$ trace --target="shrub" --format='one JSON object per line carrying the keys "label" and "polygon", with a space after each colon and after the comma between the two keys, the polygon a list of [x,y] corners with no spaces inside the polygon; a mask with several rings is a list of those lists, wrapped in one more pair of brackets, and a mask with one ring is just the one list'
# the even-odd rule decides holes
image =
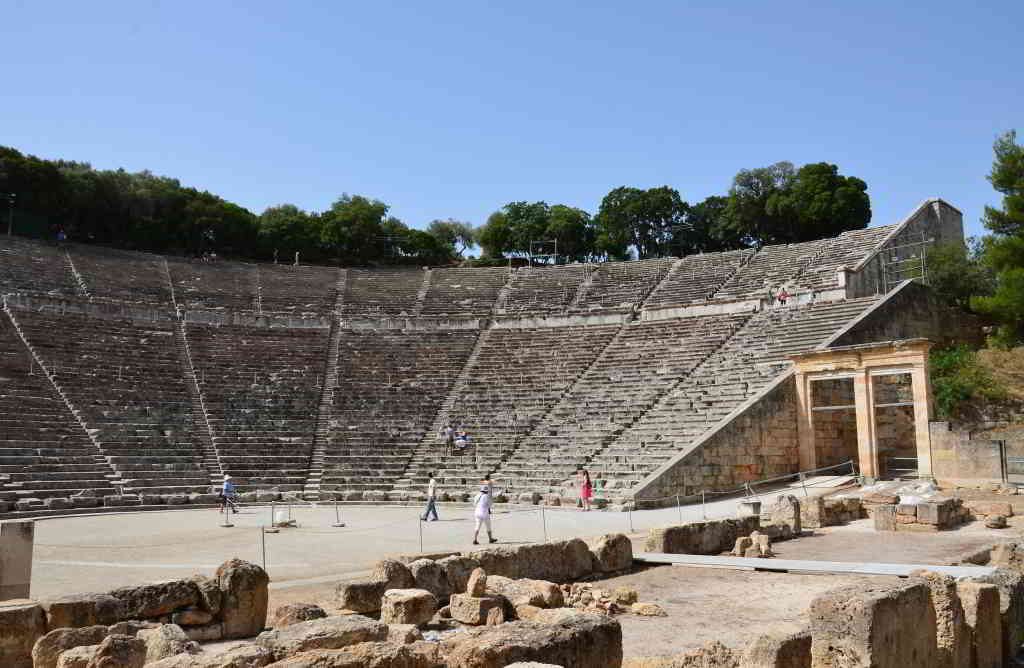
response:
{"label": "shrub", "polygon": [[930,357],[930,370],[933,394],[937,417],[941,419],[963,418],[969,413],[981,413],[977,404],[988,401],[1004,401],[1007,397],[1007,391],[979,361],[977,353],[964,344],[948,348],[932,350]]}

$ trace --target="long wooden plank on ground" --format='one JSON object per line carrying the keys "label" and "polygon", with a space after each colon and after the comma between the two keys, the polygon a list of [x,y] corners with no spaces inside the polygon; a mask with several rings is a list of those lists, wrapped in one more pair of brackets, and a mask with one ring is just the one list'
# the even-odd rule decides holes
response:
{"label": "long wooden plank on ground", "polygon": [[634,560],[650,564],[669,564],[678,566],[820,574],[847,574],[908,577],[912,571],[924,569],[949,575],[953,577],[973,577],[991,574],[995,568],[982,566],[946,566],[927,564],[904,564],[861,562],[844,562],[784,559],[772,558],[768,559],[682,554],[654,553],[642,553],[634,556]]}

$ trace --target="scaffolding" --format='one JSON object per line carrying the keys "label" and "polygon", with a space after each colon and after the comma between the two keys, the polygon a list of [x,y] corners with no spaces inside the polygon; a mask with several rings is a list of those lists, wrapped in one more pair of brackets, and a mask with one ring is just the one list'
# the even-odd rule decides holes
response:
{"label": "scaffolding", "polygon": [[883,292],[887,292],[906,280],[917,280],[923,283],[928,284],[927,259],[927,248],[934,243],[934,238],[925,238],[922,233],[920,241],[914,241],[886,248],[882,254],[882,284]]}

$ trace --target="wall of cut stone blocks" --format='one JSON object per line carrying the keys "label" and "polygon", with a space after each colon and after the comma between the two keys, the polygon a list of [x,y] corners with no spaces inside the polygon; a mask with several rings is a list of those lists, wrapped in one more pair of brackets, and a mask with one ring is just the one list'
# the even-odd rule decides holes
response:
{"label": "wall of cut stone blocks", "polygon": [[949,422],[934,422],[929,425],[932,448],[932,473],[941,483],[974,484],[997,482],[1001,483],[1004,479],[1003,454],[1001,441],[986,438],[972,438],[971,432],[952,429]]}
{"label": "wall of cut stone blocks", "polygon": [[0,524],[0,601],[29,597],[34,543],[34,521],[8,521]]}
{"label": "wall of cut stone blocks", "polygon": [[761,400],[750,406],[722,429],[697,442],[690,451],[671,461],[653,475],[651,480],[636,496],[637,506],[666,505],[659,500],[677,495],[699,494],[703,490],[728,490],[741,487],[745,482],[797,472],[799,466],[798,459],[797,410],[795,386],[790,376],[771,389]]}

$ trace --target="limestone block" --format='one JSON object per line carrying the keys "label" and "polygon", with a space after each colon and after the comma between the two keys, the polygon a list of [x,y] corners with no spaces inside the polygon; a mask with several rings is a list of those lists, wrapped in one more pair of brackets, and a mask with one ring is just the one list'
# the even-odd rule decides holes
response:
{"label": "limestone block", "polygon": [[512,579],[501,576],[488,576],[484,596],[501,596],[508,600],[513,608],[522,605],[532,605],[542,608],[555,608],[564,606],[564,597],[561,589],[555,584],[547,581],[528,579]]}
{"label": "limestone block", "polygon": [[618,622],[608,616],[584,613],[575,613],[564,617],[556,623],[546,624],[533,621],[516,621],[495,626],[469,630],[444,643],[448,668],[502,668],[516,662],[533,661],[571,668],[595,667],[608,668],[620,668],[622,664],[622,632]]}
{"label": "limestone block", "polygon": [[638,601],[638,592],[634,589],[626,587],[618,587],[613,591],[613,596],[616,603],[623,606],[629,606]]}
{"label": "limestone block", "polygon": [[470,575],[465,592],[467,595],[477,597],[486,595],[487,581],[487,573],[481,568],[476,568]]}
{"label": "limestone block", "polygon": [[916,519],[918,508],[918,504],[901,504],[896,504],[896,514],[898,515],[912,517]]}
{"label": "limestone block", "polygon": [[988,565],[999,568],[1008,568],[1024,572],[1024,547],[1020,543],[1012,542],[1003,542],[995,544],[992,548]]}
{"label": "limestone block", "polygon": [[544,500],[545,504],[549,506],[562,506],[562,500],[560,496],[556,494],[549,494],[544,496]]}
{"label": "limestone block", "polygon": [[209,652],[205,651],[199,654],[180,654],[152,663],[146,664],[145,668],[259,668],[269,665],[274,661],[272,653],[267,649],[259,645],[246,643],[232,646],[220,652]]}
{"label": "limestone block", "polygon": [[736,539],[732,553],[731,551],[732,556],[740,557],[744,557],[749,549],[753,547],[753,540],[748,536],[741,536]]}
{"label": "limestone block", "polygon": [[927,571],[915,571],[912,576],[922,579],[931,590],[931,598],[936,620],[937,651],[935,661],[936,668],[971,668],[970,655],[970,641],[969,630],[966,625],[964,611],[957,590],[956,581],[949,576]]}
{"label": "limestone block", "polygon": [[370,502],[383,502],[389,499],[386,491],[370,490],[368,491],[364,491],[363,496],[363,500]]}
{"label": "limestone block", "polygon": [[0,602],[0,666],[15,668],[32,668],[32,650],[37,641],[46,633],[46,618],[42,607],[37,603],[23,599],[14,599]]}
{"label": "limestone block", "polygon": [[223,637],[227,639],[251,637],[260,632],[266,625],[269,577],[265,571],[257,565],[235,558],[224,563],[217,570],[215,575],[222,595],[222,603],[219,617],[223,625]]}
{"label": "limestone block", "polygon": [[963,610],[970,643],[970,665],[974,668],[1000,668],[1003,659],[1001,626],[999,606],[999,591],[996,585],[962,581],[957,583],[957,591]]}
{"label": "limestone block", "polygon": [[504,607],[500,608],[493,608],[488,611],[485,622],[485,626],[496,626],[505,622]]}
{"label": "limestone block", "polygon": [[771,524],[779,526],[789,526],[794,535],[800,535],[802,530],[801,519],[800,502],[795,495],[779,495],[771,510]]}
{"label": "limestone block", "polygon": [[453,594],[449,603],[451,617],[457,621],[472,625],[481,625],[486,622],[487,614],[491,609],[503,607],[503,599],[496,597],[474,597],[467,594]]}
{"label": "limestone block", "polygon": [[1003,660],[1006,665],[1012,665],[1017,648],[1024,643],[1024,574],[1013,568],[1007,568],[997,567],[995,571],[988,575],[969,579],[975,582],[992,584],[998,587],[1000,596],[1001,644],[1003,655]]}
{"label": "limestone block", "polygon": [[995,514],[985,517],[985,525],[987,528],[998,529],[1002,529],[1007,527],[1007,520],[1006,516],[999,514]]}
{"label": "limestone block", "polygon": [[189,496],[182,494],[173,494],[165,496],[165,502],[169,505],[184,505],[188,504],[189,500]]}
{"label": "limestone block", "polygon": [[427,590],[440,600],[446,600],[452,592],[444,569],[438,562],[431,559],[417,559],[408,565],[410,571],[413,576],[416,588]]}
{"label": "limestone block", "polygon": [[363,499],[363,492],[356,490],[351,490],[343,493],[342,500],[347,501],[359,501]]}
{"label": "limestone block", "polygon": [[196,642],[205,642],[218,641],[224,638],[223,624],[219,622],[213,622],[204,626],[184,627],[183,629],[189,639]]}
{"label": "limestone block", "polygon": [[537,505],[542,498],[539,492],[528,492],[519,494],[518,499],[519,503],[524,504]]}
{"label": "limestone block", "polygon": [[143,668],[146,658],[146,644],[141,639],[120,635],[109,635],[101,642],[94,655],[88,664],[88,668]]}
{"label": "limestone block", "polygon": [[387,588],[388,583],[370,578],[365,578],[347,582],[339,583],[336,588],[336,600],[339,607],[345,610],[359,613],[374,612],[380,610],[383,596]]}
{"label": "limestone block", "polygon": [[444,571],[448,586],[449,592],[454,593],[466,591],[469,577],[473,570],[480,566],[480,562],[473,558],[464,556],[453,555],[442,559],[437,562]]}
{"label": "limestone block", "polygon": [[515,618],[523,620],[531,620],[537,618],[539,614],[544,611],[544,609],[536,606],[528,605],[520,605],[515,607]]}
{"label": "limestone block", "polygon": [[35,668],[56,668],[60,654],[66,650],[80,646],[97,645],[103,641],[109,634],[107,626],[96,625],[79,628],[61,628],[51,631],[37,640],[31,651],[31,665]]}
{"label": "limestone block", "polygon": [[58,668],[88,668],[88,664],[95,656],[99,648],[99,644],[75,647],[64,651],[59,655],[56,666]]}
{"label": "limestone block", "polygon": [[371,579],[385,582],[387,585],[386,589],[403,589],[415,587],[415,579],[407,565],[395,559],[384,559],[376,563]]}
{"label": "limestone block", "polygon": [[41,604],[46,613],[48,628],[73,628],[96,625],[109,625],[117,622],[125,617],[124,606],[120,600],[108,594],[98,593],[83,593],[48,599],[44,599]]}
{"label": "limestone block", "polygon": [[825,499],[822,497],[807,497],[801,503],[801,526],[809,528],[820,528],[828,526]]}
{"label": "limestone block", "polygon": [[797,633],[783,636],[769,635],[760,636],[750,643],[743,652],[739,662],[739,668],[807,668],[811,662],[811,635],[807,630]]}
{"label": "limestone block", "polygon": [[428,591],[421,589],[391,589],[386,591],[382,599],[381,616],[381,622],[388,624],[411,624],[418,625],[427,623],[434,615],[437,609],[437,598]]}
{"label": "limestone block", "polygon": [[156,628],[140,630],[136,637],[144,641],[146,646],[146,662],[153,662],[182,653],[192,653],[197,647],[186,635],[180,627],[174,624],[165,624]]}
{"label": "limestone block", "polygon": [[338,649],[318,650],[300,653],[273,664],[275,668],[445,668],[446,664],[437,643],[418,641],[408,644],[385,642],[367,642]]}
{"label": "limestone block", "polygon": [[208,624],[213,621],[213,615],[210,613],[197,607],[193,607],[178,611],[172,614],[171,623],[181,626],[200,626]]}
{"label": "limestone block", "polygon": [[110,595],[120,600],[123,607],[123,619],[137,619],[135,620],[159,617],[171,613],[176,609],[196,606],[199,601],[199,590],[192,580],[172,580],[134,587],[125,587],[111,591]]}
{"label": "limestone block", "polygon": [[991,515],[1002,515],[1005,517],[1009,517],[1013,516],[1013,509],[1011,504],[1007,502],[999,502],[976,500],[964,500],[963,505],[974,515],[980,517],[985,517]]}
{"label": "limestone block", "polygon": [[72,508],[73,506],[71,502],[68,498],[52,497],[44,500],[44,506],[49,510],[58,510]]}
{"label": "limestone block", "polygon": [[423,640],[423,635],[419,628],[413,624],[389,624],[387,638],[388,642],[403,644],[411,643],[416,641]]}
{"label": "limestone block", "polygon": [[655,603],[647,602],[636,602],[631,605],[630,610],[633,613],[640,616],[663,617],[667,616],[667,614],[663,608]]}
{"label": "limestone block", "polygon": [[218,615],[221,608],[223,596],[217,579],[212,578],[201,575],[196,575],[189,579],[196,585],[199,592],[200,597],[199,601],[200,607],[214,616]]}
{"label": "limestone block", "polygon": [[140,630],[154,628],[161,625],[157,622],[153,622],[133,620],[118,622],[107,627],[108,635],[126,635],[135,637]]}
{"label": "limestone block", "polygon": [[[809,609],[812,637],[812,668],[844,666],[873,666],[884,667],[934,666],[936,654],[936,621],[928,586],[918,580],[897,583],[853,585],[830,591],[814,599]],[[906,620],[915,620],[911,625]]]}
{"label": "limestone block", "polygon": [[594,557],[597,570],[604,573],[626,570],[632,567],[632,543],[625,534],[619,533],[615,534],[607,534],[598,538],[591,544],[590,549]]}
{"label": "limestone block", "polygon": [[324,618],[328,615],[320,606],[309,603],[292,603],[280,606],[275,610],[271,626],[274,628],[282,628],[296,623]]}
{"label": "limestone block", "polygon": [[276,660],[302,652],[320,649],[336,649],[363,642],[380,641],[387,639],[388,625],[360,615],[330,617],[298,623],[281,629],[275,629],[263,632],[256,638],[256,643],[269,650]]}
{"label": "limestone block", "polygon": [[896,521],[895,506],[886,505],[876,507],[873,514],[874,528],[877,531],[896,531]]}
{"label": "limestone block", "polygon": [[70,498],[73,507],[78,508],[92,508],[100,506],[102,502],[100,498],[92,496],[75,496]]}

